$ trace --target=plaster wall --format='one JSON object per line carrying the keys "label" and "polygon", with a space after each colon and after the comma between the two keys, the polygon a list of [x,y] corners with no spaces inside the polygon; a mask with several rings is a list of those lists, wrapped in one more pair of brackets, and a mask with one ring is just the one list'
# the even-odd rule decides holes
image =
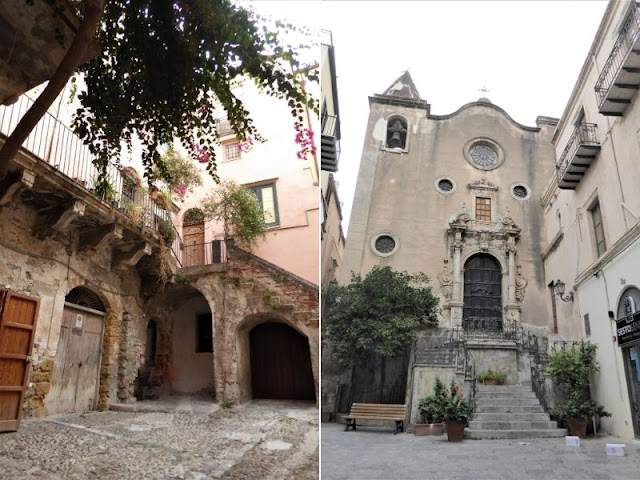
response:
{"label": "plaster wall", "polygon": [[[421,416],[418,407],[420,399],[433,394],[433,389],[435,382],[435,378],[439,377],[448,388],[453,379],[464,391],[465,385],[456,375],[456,370],[454,367],[432,366],[425,366],[417,365],[413,367],[411,374],[412,376],[412,395],[409,401],[410,406],[409,417],[409,424],[421,423]],[[469,392],[465,391],[467,398]]]}
{"label": "plaster wall", "polygon": [[187,301],[176,310],[173,318],[172,363],[174,371],[171,386],[176,393],[192,393],[208,391],[213,391],[213,352],[196,352],[197,330],[197,317],[202,314],[212,313],[206,300],[203,296],[198,296]]}

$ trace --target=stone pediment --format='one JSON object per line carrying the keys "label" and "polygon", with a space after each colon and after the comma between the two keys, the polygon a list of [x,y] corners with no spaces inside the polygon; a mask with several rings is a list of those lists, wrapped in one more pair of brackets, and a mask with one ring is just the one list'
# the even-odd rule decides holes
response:
{"label": "stone pediment", "polygon": [[483,178],[483,179],[472,182],[468,184],[468,188],[472,190],[493,191],[498,191],[499,187],[491,182],[490,182]]}

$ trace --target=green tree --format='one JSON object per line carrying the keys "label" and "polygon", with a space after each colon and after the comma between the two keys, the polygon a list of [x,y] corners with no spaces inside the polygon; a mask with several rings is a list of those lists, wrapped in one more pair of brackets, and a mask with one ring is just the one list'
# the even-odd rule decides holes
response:
{"label": "green tree", "polygon": [[318,81],[318,67],[301,68],[293,48],[282,39],[285,31],[306,32],[277,21],[273,26],[242,7],[225,0],[86,0],[76,3],[82,22],[75,38],[60,40],[72,44],[49,84],[0,150],[0,178],[6,174],[10,159],[14,157],[23,142],[80,64],[95,36],[102,49],[97,56],[79,68],[88,88],[79,95],[82,106],[77,112],[74,124],[75,131],[88,145],[97,158],[95,162],[104,175],[108,162],[120,158],[121,143],[131,145],[136,136],[142,143],[145,174],[149,179],[160,157],[158,146],[180,138],[193,157],[202,156],[203,149],[208,159],[207,170],[218,181],[213,145],[219,140],[215,125],[216,117],[227,115],[237,137],[243,141],[250,137],[261,140],[243,103],[232,91],[233,82],[240,75],[254,80],[264,93],[287,101],[295,122],[303,122],[306,107],[317,114],[319,109],[317,100],[308,97],[302,85],[303,79],[292,70],[305,71],[305,81]]}
{"label": "green tree", "polygon": [[205,200],[201,206],[208,218],[212,218],[223,223],[225,237],[233,236],[238,243],[247,247],[251,248],[259,238],[263,238],[266,230],[263,210],[255,195],[246,188],[231,181],[223,181],[218,186]]}
{"label": "green tree", "polygon": [[415,339],[418,329],[424,325],[436,325],[439,312],[438,299],[432,292],[428,277],[424,274],[413,274],[395,271],[388,266],[382,268],[375,266],[363,279],[360,275],[352,274],[351,284],[343,285],[331,285],[327,291],[325,307],[322,318],[323,333],[331,343],[334,356],[348,363],[376,354],[386,357],[402,356]]}

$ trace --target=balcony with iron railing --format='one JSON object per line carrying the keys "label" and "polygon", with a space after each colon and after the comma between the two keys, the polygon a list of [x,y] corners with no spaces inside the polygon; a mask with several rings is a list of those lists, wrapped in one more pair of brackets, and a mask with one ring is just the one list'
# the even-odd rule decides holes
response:
{"label": "balcony with iron railing", "polygon": [[576,127],[560,157],[556,164],[558,184],[559,188],[564,189],[575,189],[581,180],[588,168],[595,159],[601,147],[598,138],[596,124],[582,123]]}
{"label": "balcony with iron railing", "polygon": [[[23,148],[34,157],[33,164],[52,182],[58,182],[60,188],[77,198],[81,197],[85,200],[93,197],[103,211],[114,210],[124,215],[123,223],[131,227],[138,227],[140,235],[144,237],[144,232],[150,230],[153,234],[161,233],[161,223],[168,222],[175,231],[169,212],[157,204],[145,190],[129,185],[117,165],[109,163],[106,170],[106,180],[110,188],[101,187],[98,168],[93,164],[94,157],[89,149],[73,131],[51,113],[46,113],[29,135],[23,144]],[[0,137],[9,135],[34,102],[24,94],[11,106],[0,106]],[[23,164],[22,169],[31,167]],[[17,157],[15,162],[20,162]]]}
{"label": "balcony with iron railing", "polygon": [[640,85],[640,11],[637,3],[634,3],[632,9],[619,34],[608,58],[595,85],[595,90],[599,111],[602,115],[617,116],[622,116],[636,93]]}
{"label": "balcony with iron railing", "polygon": [[335,172],[338,170],[338,162],[340,154],[340,148],[339,139],[336,134],[339,130],[339,118],[335,115],[323,114],[321,120],[322,133],[321,138],[321,167],[324,171]]}

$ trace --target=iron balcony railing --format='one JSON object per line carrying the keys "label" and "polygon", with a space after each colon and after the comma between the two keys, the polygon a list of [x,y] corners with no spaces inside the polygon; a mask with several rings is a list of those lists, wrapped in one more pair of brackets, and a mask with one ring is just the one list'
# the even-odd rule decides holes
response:
{"label": "iron balcony railing", "polygon": [[230,135],[234,133],[231,123],[229,119],[225,117],[220,117],[215,120],[217,133],[220,136]]}
{"label": "iron balcony railing", "polygon": [[598,102],[598,107],[601,108],[606,99],[607,93],[614,82],[626,58],[637,39],[640,31],[640,11],[636,2],[633,9],[622,28],[609,57],[606,62],[595,86],[595,90]]}
{"label": "iron balcony railing", "polygon": [[577,152],[581,145],[586,145],[595,146],[600,144],[597,133],[597,124],[583,123],[578,125],[572,134],[556,165],[559,176],[558,178],[561,179]]}
{"label": "iron balcony railing", "polygon": [[225,263],[227,256],[226,244],[224,240],[215,240],[204,243],[191,244],[187,245],[183,243],[179,236],[176,237],[177,246],[174,241],[174,249],[179,252],[177,256],[178,263],[180,267],[191,267]]}
{"label": "iron balcony railing", "polygon": [[[158,232],[160,221],[169,221],[174,229],[169,212],[158,206],[144,190],[125,185],[125,179],[116,165],[110,163],[107,167],[107,179],[115,193],[108,194],[104,192],[100,195],[96,189],[99,173],[93,162],[94,157],[87,146],[83,142],[72,130],[48,111],[40,120],[22,145],[25,149],[87,190],[129,217],[135,223],[142,227]],[[9,106],[0,106],[0,133],[9,136],[34,102],[24,94],[17,102]]]}

